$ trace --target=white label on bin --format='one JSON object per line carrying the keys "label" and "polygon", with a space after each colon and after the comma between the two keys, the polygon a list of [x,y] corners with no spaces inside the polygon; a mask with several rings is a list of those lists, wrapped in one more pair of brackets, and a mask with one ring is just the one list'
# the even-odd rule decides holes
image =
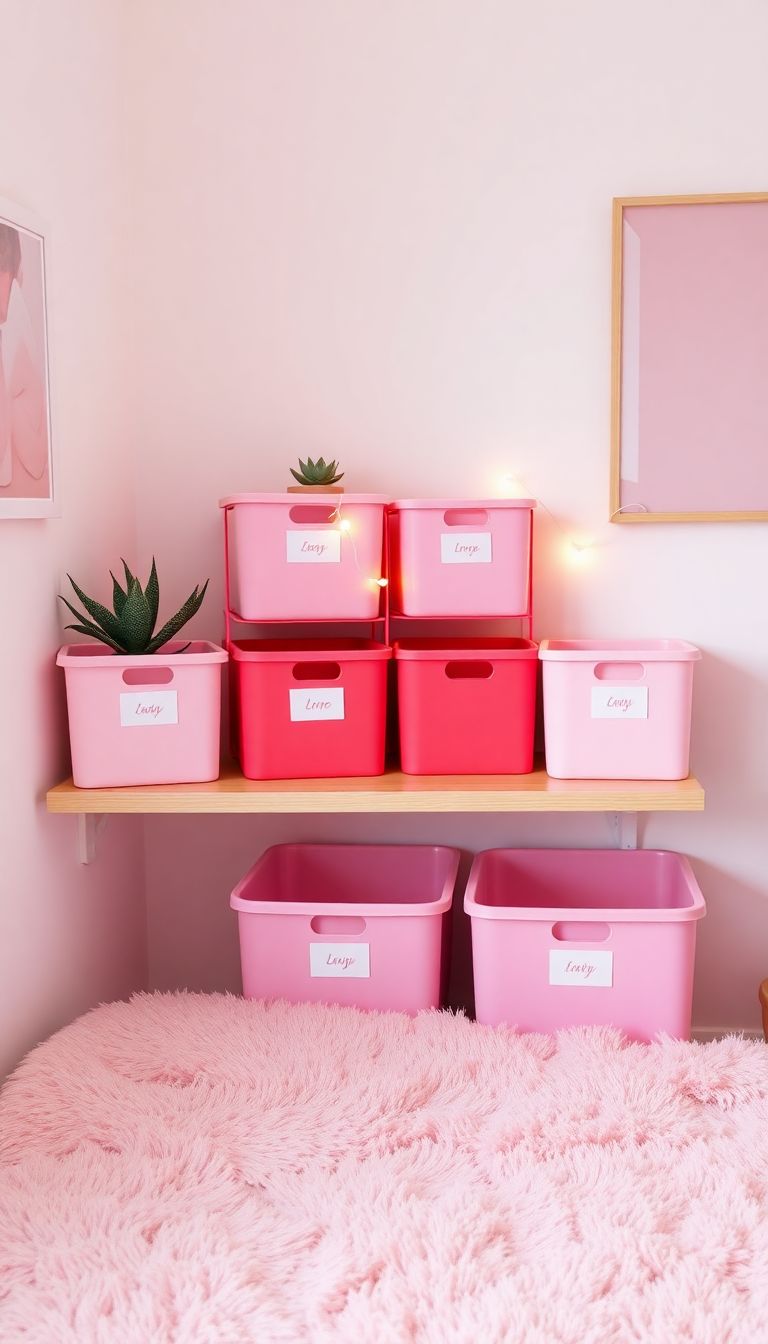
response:
{"label": "white label on bin", "polygon": [[490,532],[477,532],[461,533],[453,531],[441,534],[441,562],[445,564],[474,563],[490,563],[492,559],[492,538]]}
{"label": "white label on bin", "polygon": [[330,528],[322,530],[287,530],[286,535],[286,558],[288,563],[339,563],[341,558],[340,549],[341,537],[339,531]]}
{"label": "white label on bin", "polygon": [[310,978],[370,978],[370,944],[332,943],[310,943]]}
{"label": "white label on bin", "polygon": [[648,687],[634,685],[626,686],[607,685],[592,688],[591,718],[605,718],[648,719]]}
{"label": "white label on bin", "polygon": [[145,691],[145,692],[120,693],[120,718],[122,727],[178,724],[178,697],[176,691]]}
{"label": "white label on bin", "polygon": [[583,987],[611,987],[613,983],[613,953],[609,951],[569,951],[561,949],[555,949],[549,951],[549,984]]}
{"label": "white label on bin", "polygon": [[331,720],[341,720],[345,719],[344,688],[306,688],[304,689],[290,689],[290,721]]}

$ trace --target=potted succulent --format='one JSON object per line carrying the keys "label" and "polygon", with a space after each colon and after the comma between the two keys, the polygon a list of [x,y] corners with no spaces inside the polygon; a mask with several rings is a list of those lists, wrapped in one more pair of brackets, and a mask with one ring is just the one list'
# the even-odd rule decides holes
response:
{"label": "potted succulent", "polygon": [[290,467],[291,474],[298,484],[288,486],[288,493],[343,493],[344,488],[336,483],[343,478],[344,473],[338,471],[338,463],[334,461],[326,464],[322,456],[314,462],[308,457],[305,463],[299,459],[299,472]]}
{"label": "potted succulent", "polygon": [[221,666],[228,658],[223,648],[202,640],[181,641],[175,638],[202,605],[208,584],[196,588],[173,616],[156,631],[161,591],[154,559],[144,587],[124,562],[124,586],[112,575],[112,608],[89,596],[68,575],[71,585],[87,616],[59,595],[77,621],[65,627],[98,641],[63,646],[56,659],[65,672],[74,783],[81,788],[206,781],[219,777]]}
{"label": "potted succulent", "polygon": [[71,575],[67,576],[76,595],[91,619],[86,618],[60,593],[60,598],[76,618],[78,623],[64,627],[93,637],[119,653],[134,655],[155,653],[175,636],[200,608],[208,586],[208,579],[200,590],[197,585],[184,604],[165,624],[158,633],[154,633],[159,607],[159,583],[154,556],[151,571],[144,590],[123,559],[125,589],[110,570],[113,588],[112,610],[90,597],[76,584]]}

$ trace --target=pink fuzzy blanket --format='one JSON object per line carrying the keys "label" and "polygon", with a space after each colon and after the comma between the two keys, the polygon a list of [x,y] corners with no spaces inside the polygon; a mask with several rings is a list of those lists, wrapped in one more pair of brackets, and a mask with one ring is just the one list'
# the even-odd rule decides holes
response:
{"label": "pink fuzzy blanket", "polygon": [[44,1344],[406,1344],[754,1344],[768,1339],[768,1049],[758,1042],[629,1044],[609,1029],[573,1030],[553,1039],[482,1027],[448,1015],[368,1015],[342,1008],[267,1006],[226,996],[156,995],[101,1007],[33,1051],[7,1085],[0,1102],[0,1340]]}

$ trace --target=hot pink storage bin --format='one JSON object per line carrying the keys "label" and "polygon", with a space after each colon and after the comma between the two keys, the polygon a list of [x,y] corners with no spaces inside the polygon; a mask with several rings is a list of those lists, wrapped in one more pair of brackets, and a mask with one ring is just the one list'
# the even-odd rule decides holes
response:
{"label": "hot pink storage bin", "polygon": [[397,671],[401,760],[402,770],[409,774],[521,774],[533,769],[534,729],[538,664],[536,643],[521,638],[477,637],[406,639],[394,644]]}
{"label": "hot pink storage bin", "polygon": [[354,495],[238,494],[219,501],[226,514],[230,607],[244,621],[270,621],[347,619],[374,620],[379,614],[382,592],[377,582],[383,571],[383,523],[386,500],[383,496],[355,494]]}
{"label": "hot pink storage bin", "polygon": [[87,788],[211,781],[220,775],[220,715],[222,666],[228,659],[225,651],[212,643],[196,640],[185,646],[183,641],[171,642],[154,655],[122,655],[107,653],[97,644],[68,645],[60,649],[56,660],[65,673],[74,785]]}
{"label": "hot pink storage bin", "polygon": [[543,695],[547,774],[557,778],[647,779],[681,779],[688,776],[692,697],[693,667],[701,655],[695,646],[680,640],[542,640],[538,654],[543,663]]}
{"label": "hot pink storage bin", "polygon": [[239,724],[239,755],[244,776],[254,779],[363,777],[382,774],[385,766],[387,671],[392,649],[374,641],[345,637],[263,641],[239,640],[231,644],[234,701]]}
{"label": "hot pink storage bin", "polygon": [[476,1013],[478,1021],[490,1025],[505,1023],[522,1031],[549,1032],[578,1025],[613,1025],[633,1039],[647,1041],[662,1033],[686,1039],[690,1033],[696,923],[705,913],[704,900],[687,859],[663,850],[489,850],[475,857],[463,904],[471,919]]}
{"label": "hot pink storage bin", "polygon": [[535,501],[530,499],[462,500],[399,500],[393,505],[394,599],[397,607],[405,616],[437,616],[460,617],[517,615],[530,612],[532,515]]}
{"label": "hot pink storage bin", "polygon": [[411,1013],[440,1006],[443,993],[448,920],[459,863],[459,850],[438,846],[393,846],[285,844],[268,849],[233,891],[230,904],[238,913],[243,992],[246,998],[283,999],[293,1002],[320,1002]]}

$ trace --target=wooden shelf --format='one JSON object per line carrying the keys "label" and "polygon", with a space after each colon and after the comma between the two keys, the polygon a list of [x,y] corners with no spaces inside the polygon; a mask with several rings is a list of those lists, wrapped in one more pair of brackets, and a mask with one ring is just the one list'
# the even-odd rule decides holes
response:
{"label": "wooden shelf", "polygon": [[408,776],[394,770],[375,778],[254,782],[244,779],[236,767],[226,766],[218,780],[207,783],[79,790],[69,779],[47,792],[48,811],[68,814],[145,813],[386,813],[597,812],[703,811],[705,791],[693,776],[681,781],[564,781],[550,778],[542,767],[524,776],[461,776],[427,777]]}

